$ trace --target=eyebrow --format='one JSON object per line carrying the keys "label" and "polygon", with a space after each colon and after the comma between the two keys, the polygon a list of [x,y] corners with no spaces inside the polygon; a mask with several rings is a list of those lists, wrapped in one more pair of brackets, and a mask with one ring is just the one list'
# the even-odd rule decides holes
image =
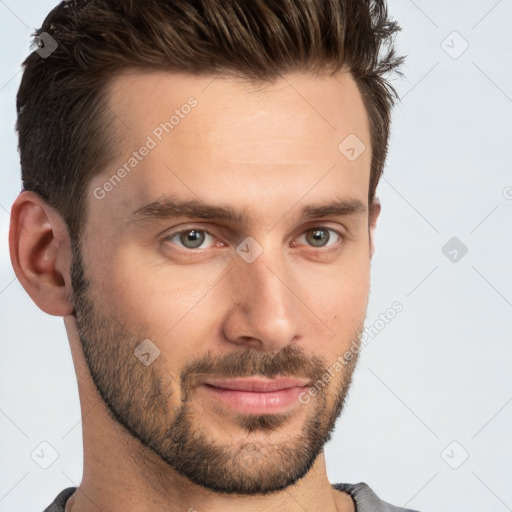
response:
{"label": "eyebrow", "polygon": [[[212,205],[196,200],[181,200],[171,197],[166,197],[147,204],[133,211],[129,223],[152,220],[165,220],[182,217],[223,221],[241,224],[249,224],[250,217],[246,211],[238,211],[228,205]],[[357,198],[336,198],[334,201],[305,206],[301,211],[300,220],[302,221],[331,215],[336,216],[361,215],[367,213],[367,207]]]}

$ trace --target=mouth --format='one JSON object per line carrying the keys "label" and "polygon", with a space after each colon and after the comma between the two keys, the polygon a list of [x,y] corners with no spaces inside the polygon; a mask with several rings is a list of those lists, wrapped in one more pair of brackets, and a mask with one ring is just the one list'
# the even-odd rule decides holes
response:
{"label": "mouth", "polygon": [[227,406],[240,412],[256,414],[265,414],[281,412],[285,412],[300,404],[298,397],[310,384],[310,380],[289,377],[274,379],[263,379],[258,377],[235,379],[209,379],[200,385],[208,395]]}

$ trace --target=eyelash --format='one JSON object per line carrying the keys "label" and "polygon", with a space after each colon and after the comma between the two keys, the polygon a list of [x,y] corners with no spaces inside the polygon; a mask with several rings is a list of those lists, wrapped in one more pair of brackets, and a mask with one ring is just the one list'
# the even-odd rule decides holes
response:
{"label": "eyelash", "polygon": [[[302,232],[300,236],[315,230],[334,232],[339,237],[338,241],[325,247],[320,247],[308,246],[313,250],[319,252],[329,252],[338,248],[345,239],[344,235],[337,230],[323,225],[317,225],[319,226],[314,226]],[[168,235],[161,240],[164,242],[170,242],[175,237],[183,233],[187,233],[194,231],[205,233],[211,237],[216,238],[214,234],[209,230],[205,228],[199,229],[195,227],[190,227],[190,228],[179,230]],[[199,248],[192,249],[185,247],[177,246],[181,249],[191,254],[208,250]]]}

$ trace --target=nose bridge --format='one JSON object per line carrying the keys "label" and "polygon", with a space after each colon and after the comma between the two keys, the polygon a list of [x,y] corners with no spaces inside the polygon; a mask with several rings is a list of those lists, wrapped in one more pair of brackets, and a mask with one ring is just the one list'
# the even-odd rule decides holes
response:
{"label": "nose bridge", "polygon": [[[291,305],[293,295],[290,289],[294,285],[290,278],[290,274],[287,269],[283,261],[283,255],[271,256],[269,251],[267,254],[261,256],[251,264],[247,264],[241,265],[240,274],[243,282],[247,283],[244,289],[248,291],[252,290],[252,298],[246,302],[255,307],[267,309],[277,315],[281,317]],[[249,298],[251,294],[249,291]]]}
{"label": "nose bridge", "polygon": [[248,338],[255,339],[262,345],[271,350],[276,350],[289,343],[296,337],[303,335],[301,323],[304,313],[301,308],[301,302],[296,296],[294,279],[285,260],[286,256],[281,249],[271,250],[267,248],[250,264],[241,257],[236,262],[232,277],[232,286],[233,302],[239,306],[229,316],[226,326],[226,333],[231,340],[239,342]]}

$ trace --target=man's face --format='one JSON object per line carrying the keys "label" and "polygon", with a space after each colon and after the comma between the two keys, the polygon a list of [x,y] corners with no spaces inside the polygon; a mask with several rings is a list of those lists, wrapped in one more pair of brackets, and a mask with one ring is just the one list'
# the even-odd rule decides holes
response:
{"label": "man's face", "polygon": [[[328,440],[343,406],[357,358],[335,365],[358,340],[363,327],[369,290],[370,248],[367,201],[371,158],[367,116],[354,80],[345,73],[330,78],[296,74],[260,89],[227,78],[138,72],[116,78],[110,87],[110,106],[122,135],[116,160],[89,184],[85,235],[72,270],[76,320],[84,354],[94,382],[112,417],[180,474],[209,489],[228,493],[257,494],[285,488],[306,474]],[[222,390],[219,381],[242,379],[266,381],[289,376],[316,388],[289,386],[287,391],[266,392]],[[243,213],[238,219],[186,212],[177,217],[163,215],[161,207],[141,208],[167,198],[169,203],[189,201]],[[304,209],[343,201],[360,202],[363,207],[345,212],[317,211],[315,216],[302,216]],[[356,158],[340,143],[352,133],[368,148]]]}

